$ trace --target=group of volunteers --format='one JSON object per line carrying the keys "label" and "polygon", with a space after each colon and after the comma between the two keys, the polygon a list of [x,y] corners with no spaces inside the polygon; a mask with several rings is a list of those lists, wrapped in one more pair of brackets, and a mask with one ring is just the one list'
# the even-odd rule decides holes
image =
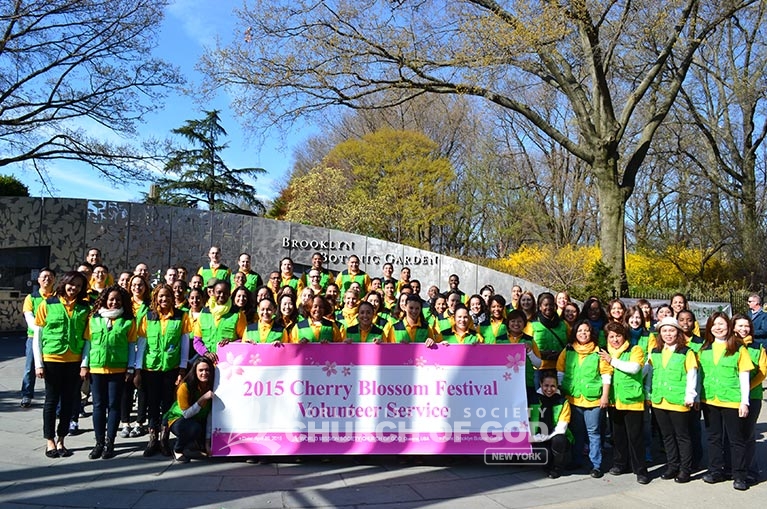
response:
{"label": "group of volunteers", "polygon": [[[209,261],[192,275],[183,267],[169,267],[160,281],[150,287],[148,265],[139,262],[134,271],[111,275],[98,249],[90,249],[83,264],[59,276],[49,268],[39,270],[39,288],[25,299],[23,311],[28,325],[27,368],[22,385],[22,408],[31,406],[35,377],[46,379],[43,425],[46,457],[69,457],[64,438],[78,427],[82,392],[92,394],[95,443],[90,459],[115,457],[115,437],[141,436],[148,429],[149,439],[143,455],[173,455],[180,463],[209,453],[210,418],[218,347],[232,341],[271,344],[345,342],[392,343],[525,344],[526,380],[532,443],[548,450],[547,476],[557,478],[565,470],[587,470],[593,478],[603,476],[602,449],[613,446],[612,476],[632,472],[640,484],[648,484],[653,429],[659,430],[667,461],[661,478],[686,484],[699,467],[702,448],[701,414],[706,430],[708,469],[702,479],[709,484],[731,479],[739,491],[758,481],[755,455],[756,419],[760,413],[767,359],[762,342],[767,339],[767,320],[758,295],[749,296],[749,315],[714,312],[706,322],[703,334],[683,294],[654,310],[646,299],[628,307],[619,298],[605,304],[591,297],[581,307],[564,292],[534,294],[515,285],[507,299],[488,284],[473,296],[461,292],[459,275],[450,275],[446,293],[431,285],[422,298],[421,285],[406,266],[395,279],[392,263],[384,264],[380,278],[362,272],[358,256],[349,256],[347,268],[334,275],[323,266],[323,254],[314,253],[309,271],[295,275],[293,261],[285,257],[265,282],[252,268],[249,254],[239,254],[235,271],[223,264],[221,250],[215,245],[208,252]],[[138,403],[135,422],[132,415],[134,400]],[[170,432],[178,438],[171,449]]]}

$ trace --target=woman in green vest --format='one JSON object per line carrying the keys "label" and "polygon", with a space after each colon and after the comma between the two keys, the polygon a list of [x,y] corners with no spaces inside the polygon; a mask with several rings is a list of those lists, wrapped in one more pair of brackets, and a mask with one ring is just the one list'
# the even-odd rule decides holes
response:
{"label": "woman in green vest", "polygon": [[747,484],[746,445],[749,408],[750,372],[754,369],[754,365],[741,339],[732,332],[731,322],[724,312],[715,312],[710,316],[706,326],[705,342],[698,354],[701,372],[701,399],[708,440],[709,466],[708,471],[703,477],[704,482],[714,484],[725,480],[725,436],[729,441],[732,466],[733,487],[740,491],[749,489]]}
{"label": "woman in green vest", "polygon": [[279,308],[279,316],[277,320],[286,332],[288,338],[290,338],[294,327],[301,319],[296,306],[294,298],[290,295],[284,295],[278,300]]}
{"label": "woman in green vest", "polygon": [[317,343],[340,342],[341,338],[340,331],[336,323],[325,317],[330,311],[331,306],[327,300],[321,296],[315,296],[312,301],[309,318],[299,321],[293,329],[291,341],[295,343]]}
{"label": "woman in green vest", "polygon": [[[121,405],[121,430],[119,434],[122,438],[142,436],[145,432],[144,425],[146,420],[147,402],[147,396],[145,388],[140,385],[136,385],[134,379],[133,383],[125,383]],[[135,273],[129,280],[128,287],[131,296],[132,312],[138,325],[149,310],[151,296],[149,286],[145,278]],[[137,394],[137,415],[136,420],[131,428],[131,414],[134,398]]]}
{"label": "woman in green vest", "polygon": [[[690,409],[689,416],[690,438],[692,443],[693,459],[693,469],[696,469],[702,460],[703,454],[702,428],[701,419],[702,414],[700,405],[695,405]],[[681,310],[677,316],[677,321],[684,335],[687,347],[697,354],[704,344],[704,340],[695,333],[697,322],[694,313],[689,310]],[[657,340],[654,333],[650,333],[651,338],[649,342],[652,346]]]}
{"label": "woman in green vest", "polygon": [[257,309],[258,317],[258,321],[247,325],[243,341],[251,343],[271,343],[276,346],[288,342],[288,337],[284,327],[277,319],[275,321],[276,305],[272,299],[268,298],[259,301]]}
{"label": "woman in green vest", "polygon": [[125,383],[130,380],[133,372],[136,358],[135,344],[137,339],[137,330],[132,311],[130,295],[120,286],[113,286],[104,290],[96,301],[86,329],[81,374],[83,378],[90,375],[93,400],[93,411],[92,418],[96,443],[89,455],[90,459],[109,459],[115,456],[114,445],[120,419],[120,405]]}
{"label": "woman in green vest", "polygon": [[540,352],[532,337],[528,335],[524,332],[527,324],[525,313],[518,309],[508,312],[507,325],[508,331],[507,342],[511,344],[524,344],[526,353],[525,364],[525,382],[528,399],[533,400],[536,396],[536,385],[535,380],[539,373],[542,362]]}
{"label": "woman in green vest", "polygon": [[[90,309],[87,304],[87,280],[84,275],[78,272],[70,271],[63,275],[53,296],[40,303],[35,314],[35,323],[37,327],[34,332],[33,347],[37,378],[45,378],[45,399],[43,409],[43,435],[46,440],[45,455],[50,458],[67,457],[73,454],[64,446],[64,437],[68,434],[70,418],[73,412],[77,388],[80,382],[80,369],[84,344],[84,334]],[[56,406],[59,405],[59,422],[56,426]]]}
{"label": "woman in green vest", "polygon": [[579,467],[583,461],[583,452],[586,438],[589,442],[589,458],[592,465],[590,475],[595,478],[602,478],[601,464],[602,460],[600,427],[603,410],[608,407],[612,367],[600,358],[596,336],[588,319],[576,323],[568,345],[561,353],[556,363],[558,376],[562,380],[561,388],[571,405],[573,413],[571,423],[574,439],[574,464]]}
{"label": "woman in green vest", "polygon": [[[542,361],[541,370],[555,369],[557,360],[560,354],[568,343],[568,330],[567,325],[556,312],[556,303],[554,295],[548,292],[543,292],[538,297],[538,311],[535,320],[531,323],[531,327],[525,331],[532,336],[541,354]],[[528,332],[531,328],[532,333]]]}
{"label": "woman in green vest", "polygon": [[392,324],[392,341],[395,343],[425,343],[427,347],[434,345],[435,334],[431,327],[427,324],[422,314],[422,301],[418,296],[411,294],[405,294],[404,307],[405,312],[403,318],[397,321]]}
{"label": "woman in green vest", "polygon": [[295,292],[297,296],[304,287],[304,283],[302,279],[298,277],[294,274],[294,263],[292,259],[287,256],[280,261],[280,288],[287,286],[290,286]]}
{"label": "woman in green vest", "polygon": [[153,456],[158,450],[165,456],[170,456],[171,452],[168,440],[168,430],[162,427],[162,417],[173,403],[175,388],[185,375],[189,352],[189,335],[191,327],[187,313],[175,307],[172,289],[168,284],[159,284],[153,292],[150,311],[142,318],[139,327],[139,336],[135,380],[146,388],[148,399],[149,441],[143,453],[145,457]]}
{"label": "woman in green vest", "polygon": [[377,291],[371,291],[365,296],[363,300],[369,303],[373,306],[373,323],[382,329],[390,324],[388,312],[383,309],[382,304],[382,297]]}
{"label": "woman in green vest", "polygon": [[206,448],[209,452],[209,444],[210,418],[212,405],[215,370],[213,362],[206,357],[201,356],[196,358],[187,374],[176,390],[176,398],[173,404],[164,416],[164,421],[168,423],[171,432],[177,437],[173,451],[175,460],[182,463],[189,463],[189,456],[184,453],[196,442],[202,442],[205,438]]}
{"label": "woman in green vest", "polygon": [[230,299],[230,286],[228,281],[220,280],[213,286],[213,294],[209,305],[203,308],[193,330],[193,345],[196,352],[211,359],[214,363],[218,363],[217,349],[220,345],[243,338],[247,324],[244,314],[234,307]]}
{"label": "woman in green vest", "polygon": [[447,299],[446,295],[439,293],[434,297],[430,307],[430,311],[428,319],[429,326],[436,330],[439,330],[439,321],[445,319],[444,315],[447,309]]}
{"label": "woman in green vest", "polygon": [[489,318],[487,323],[478,325],[479,334],[483,337],[485,343],[489,344],[502,343],[508,343],[509,339],[505,316],[505,309],[506,305],[505,300],[502,295],[494,294],[489,299]]}
{"label": "woman in green vest", "polygon": [[736,314],[732,320],[734,332],[743,342],[755,367],[750,373],[749,414],[747,418],[746,441],[746,466],[748,470],[747,481],[751,484],[758,480],[759,465],[755,454],[756,438],[756,422],[761,410],[764,391],[762,385],[763,380],[767,377],[767,354],[763,346],[753,341],[752,335],[754,328],[751,320],[748,316],[741,314]]}
{"label": "woman in green vest", "polygon": [[643,416],[645,401],[642,370],[645,360],[645,354],[640,346],[632,346],[627,339],[629,334],[625,326],[615,320],[607,324],[605,328],[607,339],[607,350],[600,350],[600,358],[614,369],[610,389],[610,406],[608,414],[613,427],[613,466],[609,472],[613,475],[621,475],[630,469],[635,473],[638,484],[648,484],[650,481],[645,461],[643,434]]}
{"label": "woman in green vest", "polygon": [[459,304],[455,309],[453,325],[449,328],[441,330],[436,342],[442,342],[452,344],[477,344],[482,342],[482,338],[478,334],[475,328],[471,327],[471,319],[468,308],[463,304]]}
{"label": "woman in green vest", "polygon": [[674,479],[678,483],[688,483],[693,465],[693,453],[689,430],[689,415],[697,396],[698,367],[694,352],[686,346],[684,334],[676,319],[669,316],[657,323],[657,327],[660,340],[650,353],[645,375],[651,388],[650,392],[646,397],[651,401],[653,413],[660,428],[667,460],[666,470],[660,477],[666,480]]}
{"label": "woman in green vest", "polygon": [[342,328],[342,335],[345,343],[361,343],[368,342],[380,344],[391,341],[389,336],[391,327],[388,323],[384,323],[383,327],[374,322],[375,312],[374,305],[367,301],[362,301],[359,305],[355,323],[347,327]]}

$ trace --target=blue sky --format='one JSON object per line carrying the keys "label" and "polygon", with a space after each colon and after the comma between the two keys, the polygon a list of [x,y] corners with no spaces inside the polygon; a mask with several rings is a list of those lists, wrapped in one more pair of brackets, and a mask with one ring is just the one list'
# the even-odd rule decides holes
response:
{"label": "blue sky", "polygon": [[[237,118],[230,111],[227,98],[223,93],[211,103],[199,105],[190,97],[178,94],[168,98],[162,111],[149,118],[147,123],[140,127],[140,132],[162,139],[170,136],[170,129],[182,126],[185,120],[202,117],[202,110],[220,109],[223,127],[227,130],[229,147],[223,156],[230,167],[261,167],[267,170],[267,174],[259,177],[256,184],[262,197],[273,198],[291,165],[293,145],[308,136],[299,132],[283,140],[277,133],[263,144],[248,139]],[[176,0],[167,9],[155,55],[178,66],[192,86],[202,78],[194,68],[204,48],[214,46],[218,37],[225,42],[232,36],[235,23],[233,9],[241,5],[240,1],[226,0]],[[46,165],[53,196],[124,201],[140,201],[142,192],[148,192],[148,183],[128,183],[119,189],[109,182],[100,178],[85,165],[62,161]],[[29,187],[31,196],[49,196],[33,171],[18,167],[5,167],[3,173],[13,173]],[[119,141],[114,134],[99,126],[106,138]]]}

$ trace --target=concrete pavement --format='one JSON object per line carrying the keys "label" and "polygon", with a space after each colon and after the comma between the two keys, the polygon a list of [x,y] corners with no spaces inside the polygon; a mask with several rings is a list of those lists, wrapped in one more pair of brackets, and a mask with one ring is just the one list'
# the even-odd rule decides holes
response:
{"label": "concrete pavement", "polygon": [[[767,485],[763,471],[760,484],[745,492],[736,492],[730,482],[707,486],[699,478],[684,486],[658,478],[664,467],[658,463],[651,468],[652,482],[644,487],[636,483],[634,475],[610,476],[595,480],[584,474],[565,475],[557,480],[547,479],[540,469],[533,467],[486,466],[476,458],[449,463],[443,458],[424,458],[424,464],[402,464],[396,457],[335,457],[329,464],[312,457],[301,463],[289,461],[265,464],[250,464],[241,459],[216,459],[179,464],[160,456],[145,459],[142,455],[147,437],[117,439],[117,457],[111,460],[89,460],[87,455],[94,443],[90,418],[81,418],[82,434],[67,438],[67,445],[74,453],[73,457],[53,459],[45,458],[42,425],[43,382],[39,381],[33,406],[28,409],[19,408],[19,389],[23,366],[24,340],[21,336],[0,337],[0,505],[3,509],[57,507],[142,508],[161,509],[201,507],[208,508],[356,507],[374,508],[479,507],[483,509],[529,507],[591,507],[600,508],[707,507],[733,505],[757,507],[767,497]],[[767,411],[763,410],[758,423],[760,438],[757,452],[764,466],[767,462]]]}

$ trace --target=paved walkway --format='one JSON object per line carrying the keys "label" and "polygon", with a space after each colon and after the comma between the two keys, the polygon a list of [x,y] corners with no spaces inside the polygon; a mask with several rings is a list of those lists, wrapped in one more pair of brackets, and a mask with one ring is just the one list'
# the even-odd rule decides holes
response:
{"label": "paved walkway", "polygon": [[[662,465],[652,466],[653,481],[648,486],[638,486],[633,475],[609,476],[595,480],[585,475],[568,475],[550,481],[538,469],[531,467],[488,467],[473,459],[450,465],[438,457],[424,465],[401,465],[397,458],[383,457],[337,458],[327,464],[311,459],[303,463],[247,464],[243,459],[217,459],[178,464],[162,457],[144,458],[141,454],[147,438],[118,439],[116,459],[90,461],[87,456],[94,442],[90,418],[80,419],[85,433],[67,439],[67,446],[75,452],[71,458],[48,459],[43,455],[44,441],[41,436],[42,391],[39,385],[31,409],[19,408],[19,390],[23,361],[24,339],[20,337],[0,337],[0,505],[3,509],[53,507],[146,508],[161,509],[201,507],[212,508],[357,507],[375,508],[478,507],[484,509],[522,507],[598,508],[709,507],[760,507],[767,496],[767,483],[762,472],[762,483],[746,492],[736,492],[729,482],[711,486],[698,479],[684,486],[659,479]],[[767,464],[767,447],[763,438],[767,432],[767,411],[763,411],[759,421],[760,442],[757,449],[763,465]]]}

